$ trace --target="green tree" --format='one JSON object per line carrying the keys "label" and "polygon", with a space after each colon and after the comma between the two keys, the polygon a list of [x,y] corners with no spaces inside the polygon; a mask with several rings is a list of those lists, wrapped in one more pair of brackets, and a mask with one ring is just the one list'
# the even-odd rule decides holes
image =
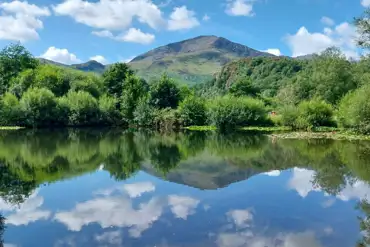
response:
{"label": "green tree", "polygon": [[263,102],[263,101],[256,99],[248,97],[238,97],[226,96],[224,97],[220,97],[208,102],[209,112],[209,118],[210,122],[214,125],[221,131],[233,129],[239,126],[249,126],[253,125],[258,126],[265,125],[267,122],[267,111]]}
{"label": "green tree", "polygon": [[139,79],[137,76],[131,75],[126,80],[123,87],[122,97],[121,104],[121,109],[123,117],[129,122],[133,120],[134,118],[134,112],[141,98],[147,95],[147,85],[145,81]]}
{"label": "green tree", "polygon": [[254,87],[250,78],[251,77],[244,77],[246,78],[242,78],[238,79],[235,83],[233,83],[229,89],[230,94],[237,97],[243,96],[247,96],[256,97],[259,92],[259,90],[255,87]]}
{"label": "green tree", "polygon": [[123,90],[123,86],[125,82],[127,77],[134,75],[134,73],[126,63],[117,63],[110,65],[108,69],[103,73],[103,79],[106,89],[107,87],[108,94],[117,98],[119,98],[122,94]]}
{"label": "green tree", "polygon": [[50,90],[43,88],[31,88],[25,92],[20,102],[21,107],[25,117],[25,121],[26,125],[34,127],[47,126],[53,126],[56,119],[55,110],[56,112],[56,99],[54,95]]}
{"label": "green tree", "polygon": [[370,24],[369,20],[370,16],[370,8],[369,8],[365,10],[362,16],[355,18],[355,19],[354,23],[357,29],[357,31],[359,35],[357,39],[357,43],[360,47],[365,48],[370,48]]}
{"label": "green tree", "polygon": [[105,125],[111,125],[115,126],[120,125],[123,123],[122,118],[122,116],[119,111],[116,107],[117,103],[117,99],[108,95],[104,95],[99,98],[98,104],[99,102],[99,107],[101,120],[100,122]]}
{"label": "green tree", "polygon": [[304,101],[299,104],[298,109],[298,117],[295,122],[295,126],[300,129],[316,127],[323,126],[334,126],[333,115],[333,109],[331,105],[322,100],[313,99],[309,101]]}
{"label": "green tree", "polygon": [[11,79],[15,77],[22,71],[28,69],[33,69],[37,67],[39,63],[22,45],[18,44],[11,44],[0,51],[0,78],[2,78],[0,81],[2,83],[0,86],[0,94],[2,94],[8,89],[10,85]]}
{"label": "green tree", "polygon": [[180,117],[182,121],[185,126],[198,125],[198,126],[205,125],[205,124],[207,120],[207,111],[204,99],[199,98],[197,97],[191,96],[186,98],[180,103],[179,107],[179,111]]}
{"label": "green tree", "polygon": [[134,116],[134,123],[140,126],[147,126],[149,127],[153,125],[155,114],[155,109],[150,105],[148,97],[144,97],[140,99],[137,105],[133,114]]}
{"label": "green tree", "polygon": [[12,126],[23,125],[22,118],[23,114],[21,110],[20,104],[18,98],[13,94],[9,93],[5,93],[1,98],[0,103],[0,123],[1,125]]}
{"label": "green tree", "polygon": [[167,108],[176,108],[178,105],[181,99],[180,90],[177,84],[170,78],[165,74],[163,74],[160,80],[157,81],[151,85],[150,90],[151,103],[154,107],[162,109]]}
{"label": "green tree", "polygon": [[353,128],[364,134],[370,134],[370,103],[369,99],[370,91],[370,84],[368,84],[354,91],[347,94],[341,101],[338,108],[338,118],[339,124],[343,127],[349,128]]}
{"label": "green tree", "polygon": [[75,126],[82,126],[93,125],[97,124],[99,117],[99,111],[98,102],[90,93],[82,91],[76,92],[71,91],[67,94],[66,98],[69,110],[69,124]]}

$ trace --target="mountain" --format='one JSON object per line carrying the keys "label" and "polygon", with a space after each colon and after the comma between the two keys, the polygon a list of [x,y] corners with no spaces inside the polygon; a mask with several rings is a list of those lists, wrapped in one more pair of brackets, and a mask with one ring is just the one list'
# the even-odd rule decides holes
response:
{"label": "mountain", "polygon": [[77,69],[82,71],[89,72],[103,73],[105,69],[105,66],[102,64],[94,60],[91,60],[85,63],[77,64],[72,64],[70,67]]}
{"label": "mountain", "polygon": [[156,77],[166,71],[172,77],[180,81],[190,84],[201,82],[212,78],[214,74],[220,71],[223,65],[229,62],[240,58],[251,57],[258,57],[263,56],[271,57],[275,55],[255,50],[249,47],[231,41],[221,37],[213,36],[201,36],[174,43],[159,47],[136,57],[129,63],[132,68],[136,70],[138,74],[146,79]]}
{"label": "mountain", "polygon": [[61,63],[50,60],[43,58],[37,58],[41,64],[50,64],[52,65],[65,67],[69,67],[70,66]]}

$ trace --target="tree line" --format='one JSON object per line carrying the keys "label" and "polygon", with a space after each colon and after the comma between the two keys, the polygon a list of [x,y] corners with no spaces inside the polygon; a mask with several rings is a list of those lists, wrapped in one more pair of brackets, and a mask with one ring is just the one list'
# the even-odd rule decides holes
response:
{"label": "tree line", "polygon": [[[329,126],[349,128],[365,134],[370,134],[370,104],[367,98],[370,93],[370,56],[364,56],[358,61],[349,61],[338,48],[333,47],[306,60],[279,57],[269,58],[247,58],[227,64],[213,80],[190,87],[185,85],[181,85],[165,74],[157,79],[149,81],[139,78],[126,63],[117,63],[110,65],[102,75],[83,72],[53,65],[41,64],[21,44],[11,44],[0,51],[0,125],[5,126],[44,127],[83,126],[139,126],[166,129],[194,125],[213,125],[221,130],[234,129],[240,126],[269,126],[278,125],[289,126],[295,129],[310,129],[321,126]],[[369,13],[365,11],[365,15],[355,20],[360,37],[357,44],[361,47],[367,48],[370,40],[368,24]]]}

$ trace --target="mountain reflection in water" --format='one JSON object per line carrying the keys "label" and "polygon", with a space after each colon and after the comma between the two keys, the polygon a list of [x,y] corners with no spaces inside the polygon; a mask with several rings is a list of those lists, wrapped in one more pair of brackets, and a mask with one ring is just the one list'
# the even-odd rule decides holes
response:
{"label": "mountain reflection in water", "polygon": [[70,130],[60,131],[0,131],[0,210],[4,218],[0,218],[0,230],[3,246],[41,247],[58,246],[198,246],[238,247],[245,246],[259,247],[330,246],[366,246],[370,244],[370,203],[370,142],[357,142],[322,140],[273,140],[266,136],[241,133],[225,135],[201,132],[163,134],[148,132],[124,132],[120,130]]}

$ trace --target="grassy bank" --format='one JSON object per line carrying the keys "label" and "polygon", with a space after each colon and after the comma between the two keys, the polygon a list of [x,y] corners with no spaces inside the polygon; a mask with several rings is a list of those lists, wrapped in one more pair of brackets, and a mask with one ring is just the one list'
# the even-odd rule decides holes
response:
{"label": "grassy bank", "polygon": [[0,130],[15,130],[24,129],[24,127],[14,126],[0,126]]}
{"label": "grassy bank", "polygon": [[331,132],[295,132],[281,133],[277,133],[269,134],[269,136],[274,138],[289,139],[324,139],[343,140],[347,140],[351,141],[360,140],[370,140],[370,136],[368,135],[362,135],[354,133],[350,131],[333,131]]}

